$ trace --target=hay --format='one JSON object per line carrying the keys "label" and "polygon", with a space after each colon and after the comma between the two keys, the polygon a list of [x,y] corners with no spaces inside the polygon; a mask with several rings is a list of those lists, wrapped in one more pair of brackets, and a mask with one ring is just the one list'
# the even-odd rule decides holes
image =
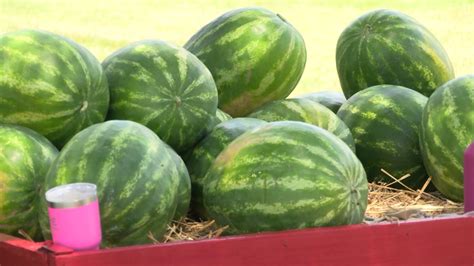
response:
{"label": "hay", "polygon": [[[411,218],[420,218],[452,215],[455,216],[463,213],[463,204],[453,202],[445,198],[438,192],[427,193],[425,191],[432,179],[429,177],[421,189],[415,191],[404,184],[402,181],[410,177],[407,175],[397,178],[391,175],[386,170],[381,171],[395,181],[388,184],[378,183],[369,183],[369,189],[368,206],[366,212],[365,223],[378,222],[386,220],[407,220]],[[398,184],[407,189],[397,189],[390,186],[394,184]]]}
{"label": "hay", "polygon": [[446,199],[438,193],[429,193],[418,191],[410,191],[393,188],[383,184],[370,183],[369,186],[369,193],[368,206],[366,212],[366,221],[371,221],[375,220],[380,221],[380,219],[391,220],[393,219],[404,220],[411,218],[434,217],[443,214],[462,214],[463,210],[463,203],[456,203]]}
{"label": "hay", "polygon": [[178,221],[174,221],[170,224],[168,226],[167,232],[164,237],[162,241],[158,241],[153,235],[154,234],[149,233],[149,238],[155,243],[165,243],[179,241],[186,241],[193,240],[208,239],[218,237],[226,230],[228,226],[220,227],[216,225],[214,220],[208,221],[197,221],[187,217]]}

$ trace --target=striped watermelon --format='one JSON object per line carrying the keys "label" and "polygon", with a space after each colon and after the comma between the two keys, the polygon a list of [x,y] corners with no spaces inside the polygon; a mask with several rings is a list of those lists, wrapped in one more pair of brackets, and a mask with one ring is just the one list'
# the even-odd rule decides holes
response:
{"label": "striped watermelon", "polygon": [[339,37],[336,50],[336,62],[340,83],[346,98],[364,89],[375,85],[386,84],[398,85],[413,89],[427,96],[431,95],[435,89],[454,77],[452,65],[444,49],[436,38],[424,27],[412,18],[402,13],[391,10],[376,10],[361,16],[345,29]]}
{"label": "striped watermelon", "polygon": [[230,115],[219,109],[218,110],[217,108],[216,115],[212,117],[212,118],[208,124],[206,132],[207,133],[211,132],[214,127],[220,123],[229,120],[233,118]]}
{"label": "striped watermelon", "polygon": [[269,123],[243,135],[232,142],[216,159],[207,174],[203,192],[205,206],[211,216],[219,225],[229,225],[229,233],[234,234],[310,227],[361,223],[367,204],[368,188],[367,179],[361,163],[344,142],[327,131],[315,126],[301,122],[285,121]]}
{"label": "striped watermelon", "polygon": [[227,12],[202,28],[185,44],[185,48],[197,56],[210,70],[216,82],[219,98],[219,107],[234,117],[244,116],[265,103],[274,100],[286,98],[296,86],[303,72],[306,61],[306,51],[304,41],[298,31],[281,16],[263,8],[243,8]]}
{"label": "striped watermelon", "polygon": [[199,143],[193,150],[191,154],[187,157],[186,162],[190,175],[192,183],[192,212],[202,218],[207,218],[207,213],[202,202],[202,190],[204,182],[204,178],[209,168],[215,159],[224,148],[235,139],[244,133],[265,124],[265,121],[252,118],[236,118],[221,123],[215,127],[211,133]]}
{"label": "striped watermelon", "polygon": [[[50,169],[46,178],[45,190],[65,183],[84,182],[97,184],[100,207],[103,239],[102,244],[106,246],[120,246],[150,243],[148,236],[149,232],[153,233],[155,237],[161,238],[167,229],[167,225],[173,217],[177,204],[177,193],[179,178],[175,162],[168,151],[168,147],[149,129],[135,122],[114,120],[91,126],[74,136],[62,150]],[[44,202],[40,218],[41,227],[45,238],[49,238],[49,228],[46,205]]]}
{"label": "striped watermelon", "polygon": [[0,127],[0,233],[17,235],[20,229],[24,231],[31,237],[36,240],[41,240],[41,233],[38,222],[37,214],[38,208],[39,190],[42,186],[48,169],[57,155],[58,151],[46,138],[31,130],[23,127],[3,124]]}
{"label": "striped watermelon", "polygon": [[394,180],[382,173],[380,169],[384,169],[396,177],[400,177],[410,173],[410,177],[402,181],[405,185],[415,188],[419,188],[426,182],[427,176],[422,160],[419,144],[419,133],[423,109],[427,101],[427,97],[413,90],[399,86],[387,85],[377,85],[357,93],[341,106],[338,115],[346,124],[350,128],[356,144],[357,155],[364,166],[370,181],[379,181],[390,183]]}
{"label": "striped watermelon", "polygon": [[179,153],[191,147],[201,138],[206,129],[206,125],[216,113],[217,103],[217,90],[211,74],[204,65],[193,55],[184,49],[162,41],[148,40],[135,43],[119,50],[110,56],[103,62],[104,70],[109,81],[111,100],[108,119],[122,119],[131,120],[142,124],[150,128],[163,140]]}
{"label": "striped watermelon", "polygon": [[299,121],[309,123],[327,130],[341,139],[355,152],[355,144],[351,133],[349,129],[340,118],[329,109],[318,103],[309,99],[300,98],[298,99],[291,99],[279,100],[268,103],[258,109],[253,113],[248,116],[251,117],[261,119],[269,122],[290,120],[291,121]]}
{"label": "striped watermelon", "polygon": [[319,91],[321,92],[317,92],[305,94],[299,96],[296,98],[303,98],[311,100],[323,105],[328,108],[336,114],[342,104],[346,102],[346,99],[343,93],[332,91]]}
{"label": "striped watermelon", "polygon": [[180,179],[178,186],[178,192],[176,196],[177,198],[177,205],[173,220],[179,220],[187,215],[189,209],[191,198],[191,182],[190,178],[189,173],[183,160],[170,146],[166,145],[171,156],[173,160],[177,167],[178,172]]}
{"label": "striped watermelon", "polygon": [[73,135],[89,125],[104,121],[107,112],[109,101],[109,92],[106,79],[100,64],[94,56],[83,47],[64,37],[47,32],[31,30],[24,30],[5,34],[0,37],[0,123],[8,123],[21,125],[32,129],[45,136],[58,147],[62,147]]}
{"label": "striped watermelon", "polygon": [[423,113],[422,127],[420,140],[424,162],[428,172],[433,177],[433,182],[437,189],[447,197],[456,201],[463,201],[463,155],[468,146],[474,139],[474,75],[467,75],[448,82],[436,90],[429,99]]}
{"label": "striped watermelon", "polygon": [[232,119],[232,117],[230,115],[219,109],[218,108],[216,112],[216,116],[218,123],[216,125],[220,123],[221,122],[222,122]]}

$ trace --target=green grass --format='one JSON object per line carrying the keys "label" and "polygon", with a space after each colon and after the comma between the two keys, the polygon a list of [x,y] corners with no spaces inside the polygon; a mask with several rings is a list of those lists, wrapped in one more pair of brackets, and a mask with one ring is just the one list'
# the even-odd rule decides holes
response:
{"label": "green grass", "polygon": [[208,22],[228,10],[240,7],[256,5],[265,7],[281,14],[301,32],[307,45],[308,57],[306,69],[301,81],[293,94],[323,90],[340,90],[335,64],[335,49],[338,36],[349,23],[367,11],[380,8],[396,9],[411,15],[433,32],[446,49],[453,63],[457,76],[474,72],[474,1],[447,1],[443,0],[423,1],[356,1],[352,0],[320,1],[224,1],[199,0],[184,4],[178,1],[131,1],[109,1],[91,0],[75,1],[29,0],[0,0],[0,33],[26,28],[36,28],[50,31],[67,36],[87,47],[101,60],[117,49],[131,42],[146,39],[161,39],[183,45],[193,33]]}

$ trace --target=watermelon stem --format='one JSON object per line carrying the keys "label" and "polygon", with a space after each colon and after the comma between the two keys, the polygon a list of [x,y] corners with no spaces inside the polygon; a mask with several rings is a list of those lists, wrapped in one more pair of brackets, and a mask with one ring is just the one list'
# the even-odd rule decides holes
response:
{"label": "watermelon stem", "polygon": [[287,20],[281,15],[280,14],[276,14],[282,21],[287,22]]}
{"label": "watermelon stem", "polygon": [[367,23],[364,27],[364,29],[363,33],[364,37],[366,37],[371,33],[372,29],[372,25],[368,24]]}
{"label": "watermelon stem", "polygon": [[80,107],[80,112],[84,112],[87,108],[88,106],[88,102],[86,101],[85,100],[82,104],[81,109]]}
{"label": "watermelon stem", "polygon": [[182,102],[180,98],[181,97],[176,96],[175,99],[177,108],[178,107],[180,106]]}

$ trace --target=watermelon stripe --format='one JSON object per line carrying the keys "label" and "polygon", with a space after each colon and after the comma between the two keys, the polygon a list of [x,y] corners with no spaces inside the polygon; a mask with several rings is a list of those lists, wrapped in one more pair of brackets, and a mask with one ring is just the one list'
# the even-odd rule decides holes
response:
{"label": "watermelon stripe", "polygon": [[249,30],[258,30],[258,27],[262,28],[263,31],[264,29],[264,25],[271,21],[271,18],[263,18],[265,19],[258,20],[254,20],[248,23],[238,26],[233,30],[232,34],[228,34],[218,40],[216,44],[217,45],[222,46],[220,45],[225,45],[232,42],[238,42],[240,37],[244,37],[246,32]]}
{"label": "watermelon stripe", "polygon": [[[96,147],[98,142],[98,138],[103,135],[109,132],[110,128],[106,126],[103,126],[92,132],[90,136],[86,141],[82,141],[82,139],[77,138],[70,141],[70,146],[82,144],[84,148],[81,155],[77,155],[79,156],[78,163],[79,161],[77,177],[85,177],[87,173],[91,166],[89,164],[92,162],[89,159],[92,153]],[[59,172],[57,183],[66,184],[68,180],[67,172],[67,168],[58,169],[65,172]],[[107,184],[98,183],[98,193],[103,193],[103,189],[107,188]],[[97,180],[104,180],[105,174],[100,174],[100,167],[96,167],[96,172],[100,178]],[[108,161],[110,162],[105,164],[110,168],[112,167],[109,156]],[[61,153],[58,160],[63,160]],[[79,181],[84,181],[83,179]]]}
{"label": "watermelon stripe", "polygon": [[[290,57],[294,56],[294,57],[298,58],[301,53],[301,49],[296,51],[296,56],[292,53],[296,46],[296,40],[295,36],[289,36],[288,49],[281,54],[285,55],[276,62],[274,67],[274,71],[269,71],[267,75],[263,77],[262,81],[258,86],[258,90],[255,91],[255,95],[260,96],[265,96],[268,89],[273,88],[277,84],[281,86],[276,88],[279,90],[293,78],[292,77],[299,68],[291,68],[290,72],[288,72],[287,79],[280,83],[277,80],[276,73],[283,70],[287,71],[288,67],[288,62],[292,61]],[[271,47],[274,48],[267,52],[267,54],[271,54],[280,47]],[[279,35],[278,38],[282,38]],[[271,77],[271,79],[268,78]]]}
{"label": "watermelon stripe", "polygon": [[[330,193],[337,194],[333,191],[344,190],[339,184],[335,184],[329,180],[323,180],[317,184],[308,176],[299,177],[298,175],[289,175],[282,178],[277,179],[267,176],[263,180],[257,181],[253,184],[252,189],[256,195],[263,195],[268,188],[272,186],[271,192],[275,195],[292,192],[302,195],[312,189],[318,189],[319,195],[332,195]],[[231,179],[221,179],[219,182],[219,193],[244,193],[248,188],[248,179],[235,180]],[[313,172],[315,175],[320,174],[331,175],[331,172],[326,169],[326,171]],[[287,202],[290,204],[295,200],[290,198],[280,199],[280,202]],[[231,169],[233,175],[240,175],[245,171],[236,171]],[[234,204],[240,204],[236,200]],[[238,167],[242,167],[245,165],[239,165]],[[308,172],[304,173],[308,175]]]}
{"label": "watermelon stripe", "polygon": [[[279,82],[277,81],[274,82],[274,86],[278,84],[277,90],[279,90],[285,87],[285,84],[291,84],[294,88],[299,81],[299,79],[295,79],[291,76],[298,75],[297,72],[302,72],[302,68],[298,68],[294,66],[294,64],[289,62],[293,62],[293,60],[297,62],[306,61],[306,50],[296,49],[295,48],[296,52],[291,54],[285,66],[283,67],[278,68],[278,70],[281,70],[281,73],[286,73],[284,76],[286,77],[284,80]],[[288,72],[286,74],[287,68],[291,70]],[[288,93],[283,97],[287,97],[290,93]],[[264,93],[260,93],[260,95],[262,94]],[[292,43],[291,41],[290,44]]]}
{"label": "watermelon stripe", "polygon": [[[344,173],[344,167],[337,162],[327,159],[331,156],[335,156],[338,151],[329,146],[323,147],[301,147],[300,143],[301,139],[286,139],[284,140],[277,136],[274,137],[270,136],[262,136],[262,138],[256,138],[249,142],[241,143],[245,145],[245,149],[254,150],[262,149],[264,151],[270,151],[280,149],[283,147],[287,147],[292,150],[299,150],[301,153],[301,157],[306,158],[311,158],[311,160],[315,162],[309,166],[291,155],[285,156],[285,154],[279,154],[278,158],[266,157],[259,160],[254,160],[251,154],[246,157],[239,157],[240,160],[232,165],[237,169],[241,169],[245,171],[246,168],[255,168],[261,163],[271,163],[277,160],[281,165],[275,165],[275,169],[284,169],[287,167],[284,163],[289,161],[296,167],[302,167],[300,168],[308,167],[313,171],[315,171],[314,167],[319,166],[318,171],[324,171],[331,172],[330,169],[337,170],[337,175],[342,176]],[[323,167],[326,166],[330,168],[328,169]],[[244,175],[240,177],[246,178]]]}
{"label": "watermelon stripe", "polygon": [[[246,22],[254,20],[254,12],[239,12],[242,11],[238,9],[226,13],[222,16],[225,18],[224,20],[216,19],[204,27],[210,30],[206,31],[203,31],[201,36],[195,35],[189,40],[193,42],[195,46],[200,46],[205,44],[205,40],[214,39],[214,37],[219,31],[224,32],[223,28],[232,27],[234,22],[242,20],[243,18]],[[265,10],[261,10],[261,12],[265,12]]]}
{"label": "watermelon stripe", "polygon": [[32,122],[50,120],[48,119],[55,118],[62,118],[70,116],[70,115],[75,113],[75,110],[66,110],[61,112],[53,114],[53,115],[41,113],[31,112],[21,112],[13,113],[4,117],[4,122],[13,124],[15,123],[24,124]]}
{"label": "watermelon stripe", "polygon": [[[5,75],[1,77],[1,81],[5,87],[11,90],[17,87],[21,87],[26,89],[20,93],[24,96],[28,96],[35,97],[54,93],[56,88],[50,84],[44,81],[39,80],[35,80],[34,83],[31,83],[31,80],[27,80],[16,77],[14,78],[15,72],[9,70],[5,70]],[[65,92],[58,92],[57,95],[55,93],[52,97],[52,102],[57,102],[63,100],[72,100],[72,96]],[[54,107],[54,104],[48,104],[52,107]]]}
{"label": "watermelon stripe", "polygon": [[177,204],[176,211],[173,218],[175,220],[180,220],[181,218],[186,216],[189,210],[191,198],[191,181],[189,173],[184,162],[178,154],[176,154],[168,145],[168,151],[177,167],[180,178],[178,186],[177,200]]}
{"label": "watermelon stripe", "polygon": [[[227,207],[223,208],[216,208],[215,211],[227,216],[232,215],[232,212],[236,211],[246,213],[250,216],[258,214],[259,215],[275,215],[275,219],[282,215],[288,215],[291,209],[304,209],[321,208],[333,206],[339,201],[329,198],[325,198],[321,200],[305,199],[288,202],[284,204],[279,202],[273,203],[266,203],[244,204],[235,201],[231,202],[225,202]],[[324,216],[319,219],[325,220]]]}

